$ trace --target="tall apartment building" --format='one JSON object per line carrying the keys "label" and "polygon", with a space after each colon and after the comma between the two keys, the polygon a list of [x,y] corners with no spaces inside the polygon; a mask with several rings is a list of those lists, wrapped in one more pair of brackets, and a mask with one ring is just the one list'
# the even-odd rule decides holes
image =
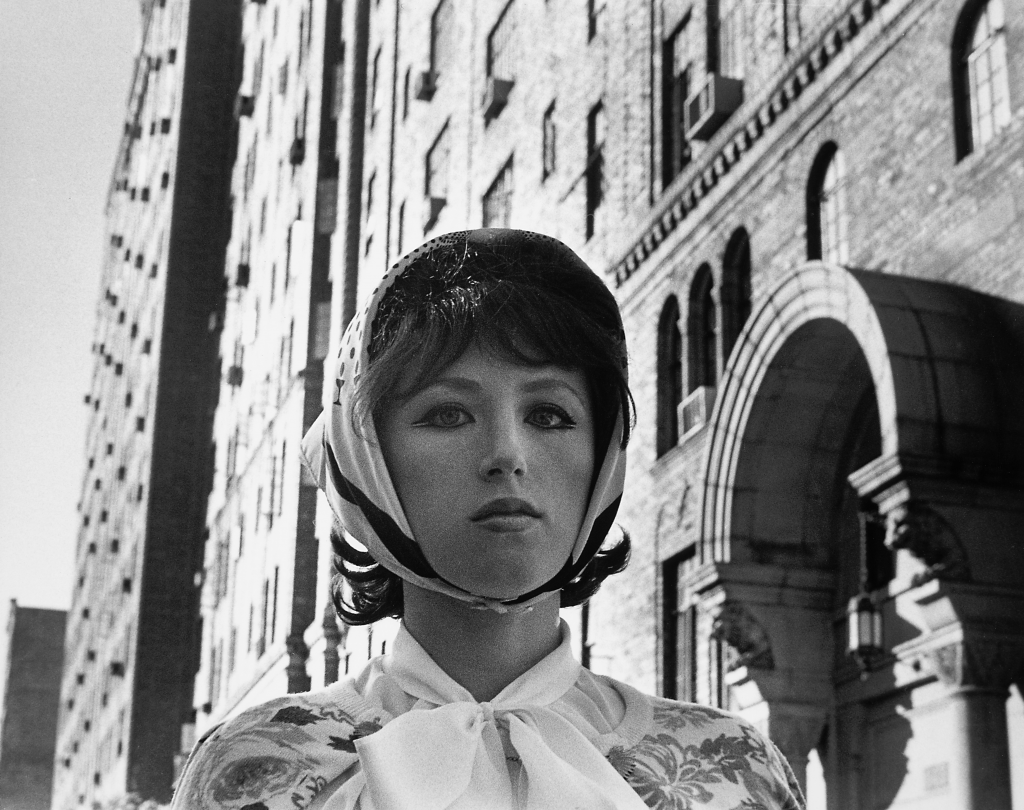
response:
{"label": "tall apartment building", "polygon": [[[717,0],[565,4],[535,0],[443,0],[418,5],[383,0],[369,4],[359,260],[335,265],[360,297],[400,254],[443,231],[487,225],[533,228],[563,239],[604,275],[623,306],[638,419],[620,520],[632,533],[634,552],[628,572],[609,580],[578,623],[592,667],[650,691],[732,708],[759,724],[786,752],[817,807],[1024,808],[1024,714],[1019,691],[1024,648],[1022,559],[1024,234],[1020,180],[1024,164],[1024,18],[1020,6],[996,0],[835,0],[828,2]],[[362,656],[364,637],[349,633],[346,649]]]}
{"label": "tall apartment building", "polygon": [[20,606],[12,598],[6,626],[7,642],[7,667],[4,673],[0,707],[0,806],[8,810],[49,810],[53,780],[55,738],[60,695],[61,667],[64,651],[65,611]]}
{"label": "tall apartment building", "polygon": [[[300,467],[298,448],[305,431],[321,410],[322,370],[332,326],[330,265],[339,204],[338,118],[343,114],[344,70],[340,3],[335,0],[245,3],[241,12],[241,83],[238,90],[238,147],[232,175],[233,221],[225,268],[228,292],[220,343],[222,370],[215,424],[216,462],[207,516],[202,653],[194,701],[199,732],[247,706],[286,692],[302,691],[325,681],[324,663],[309,662],[309,647],[323,640],[323,591],[316,589],[321,550],[315,531],[316,490]],[[338,636],[337,624],[331,619],[327,634]]]}
{"label": "tall apartment building", "polygon": [[183,727],[191,723],[192,680],[198,664],[198,590],[194,579],[201,570],[205,509],[212,468],[211,419],[216,397],[218,319],[223,306],[223,266],[229,227],[229,154],[233,146],[233,117],[239,0],[191,3],[186,0],[148,0],[141,4],[142,38],[107,205],[107,246],[93,343],[94,373],[85,401],[91,412],[86,442],[87,468],[79,504],[81,519],[75,554],[77,573],[68,616],[52,807],[62,810],[106,804],[129,793],[164,801],[169,797]]}

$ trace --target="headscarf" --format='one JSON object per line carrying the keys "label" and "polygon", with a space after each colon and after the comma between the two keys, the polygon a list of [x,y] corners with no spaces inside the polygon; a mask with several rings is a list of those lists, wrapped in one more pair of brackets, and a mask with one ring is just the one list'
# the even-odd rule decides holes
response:
{"label": "headscarf", "polygon": [[347,326],[335,364],[334,396],[331,405],[318,416],[302,442],[302,456],[318,487],[323,490],[333,511],[348,534],[362,544],[380,565],[410,583],[484,608],[502,612],[529,607],[578,576],[599,550],[612,525],[622,494],[625,471],[625,452],[622,446],[625,414],[620,411],[596,476],[580,530],[564,568],[551,580],[532,592],[504,601],[471,593],[441,578],[431,567],[410,528],[383,457],[373,421],[356,412],[356,393],[362,372],[368,367],[370,346],[375,333],[378,310],[389,289],[410,268],[426,261],[441,271],[463,262],[486,261],[489,256],[564,266],[588,273],[594,272],[562,242],[540,234],[508,229],[482,229],[451,233],[432,239],[397,262],[373,289],[365,305]]}

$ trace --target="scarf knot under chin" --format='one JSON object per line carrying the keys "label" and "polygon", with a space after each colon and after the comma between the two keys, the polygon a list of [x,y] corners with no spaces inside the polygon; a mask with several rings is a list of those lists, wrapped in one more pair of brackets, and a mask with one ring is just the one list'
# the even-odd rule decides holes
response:
{"label": "scarf knot under chin", "polygon": [[345,785],[326,807],[368,810],[539,810],[543,808],[585,808],[589,810],[644,810],[645,804],[586,736],[550,706],[574,686],[582,668],[572,657],[565,627],[561,646],[490,701],[477,703],[467,691],[443,672],[432,660],[424,667],[423,656],[429,657],[403,627],[395,642],[393,663],[386,670],[404,692],[419,699],[413,709],[393,719],[377,732],[355,742],[362,773]]}

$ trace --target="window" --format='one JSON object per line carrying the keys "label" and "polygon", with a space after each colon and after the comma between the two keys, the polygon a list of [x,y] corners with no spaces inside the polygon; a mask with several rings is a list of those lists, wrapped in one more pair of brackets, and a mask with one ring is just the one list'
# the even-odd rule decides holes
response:
{"label": "window", "polygon": [[430,69],[436,74],[443,72],[453,57],[454,39],[454,26],[455,20],[453,6],[453,0],[440,0],[431,17],[430,42]]}
{"label": "window", "polygon": [[261,42],[259,54],[254,64],[253,70],[252,87],[252,96],[255,98],[259,96],[261,88],[265,56],[265,42]]}
{"label": "window", "polygon": [[557,165],[557,132],[554,118],[555,102],[552,102],[544,113],[542,125],[542,180],[546,179],[555,172]]}
{"label": "window", "polygon": [[604,195],[604,152],[606,127],[603,103],[599,102],[591,110],[588,116],[587,141],[586,190],[586,238],[591,238],[597,230],[596,222],[597,212],[603,201]]}
{"label": "window", "polygon": [[662,566],[662,575],[664,644],[663,651],[663,695],[668,698],[690,702],[696,701],[697,671],[697,605],[687,604],[686,593],[681,583],[686,567],[686,562],[694,557],[694,548],[691,547],[682,553],[666,561]]}
{"label": "window", "polygon": [[374,193],[376,177],[376,172],[374,171],[370,176],[367,183],[366,202],[366,214],[367,218],[371,215],[374,201]]}
{"label": "window", "polygon": [[679,439],[678,418],[678,407],[683,398],[682,359],[682,338],[679,325],[680,312],[676,296],[670,296],[664,305],[658,323],[657,362],[657,402],[656,411],[657,429],[656,452],[659,457],[676,445]]}
{"label": "window", "polygon": [[734,232],[727,245],[724,256],[721,295],[723,346],[723,358],[727,361],[738,337],[751,311],[751,265],[749,236],[744,228],[739,228]]}
{"label": "window", "polygon": [[663,95],[662,99],[663,119],[663,184],[666,188],[691,159],[691,150],[685,134],[684,104],[689,95],[692,72],[692,47],[689,34],[689,14],[663,44]]}
{"label": "window", "polygon": [[379,46],[373,58],[371,75],[370,96],[370,128],[372,129],[375,125],[378,113],[378,91],[381,56],[382,51]]}
{"label": "window", "polygon": [[989,0],[984,4],[971,3],[961,15],[954,37],[953,87],[958,159],[963,157],[989,141],[1001,130],[1009,124],[1011,116],[1002,0]]}
{"label": "window", "polygon": [[781,0],[781,37],[785,54],[797,48],[802,36],[803,22],[801,16],[801,3],[797,0]]}
{"label": "window", "polygon": [[833,142],[823,146],[815,160],[810,175],[807,194],[807,247],[808,259],[817,259],[836,264],[848,263],[847,223],[844,164],[842,154]]}
{"label": "window", "polygon": [[598,35],[602,33],[602,24],[606,7],[606,0],[588,0],[588,41],[595,39]]}
{"label": "window", "polygon": [[714,296],[714,281],[710,266],[704,264],[697,270],[691,286],[687,324],[688,364],[688,391],[692,392],[701,387],[715,385],[717,378],[717,364],[716,341],[717,328],[716,307]]}
{"label": "window", "polygon": [[722,75],[734,78],[744,78],[744,55],[745,21],[743,0],[718,0],[718,46],[719,70]]}
{"label": "window", "polygon": [[409,110],[410,83],[411,79],[411,67],[407,67],[404,75],[403,82],[402,111],[402,121],[406,120],[408,116]]}
{"label": "window", "polygon": [[405,208],[406,204],[404,200],[400,204],[397,215],[397,246],[397,252],[399,256],[403,255],[405,220]]}
{"label": "window", "polygon": [[514,160],[510,157],[483,196],[483,227],[510,227],[511,201],[513,186],[512,173]]}
{"label": "window", "polygon": [[429,199],[447,200],[450,153],[450,128],[446,122],[426,155],[425,196]]}
{"label": "window", "polygon": [[516,56],[516,23],[514,1],[507,4],[487,39],[487,76],[508,80],[514,80],[515,76]]}

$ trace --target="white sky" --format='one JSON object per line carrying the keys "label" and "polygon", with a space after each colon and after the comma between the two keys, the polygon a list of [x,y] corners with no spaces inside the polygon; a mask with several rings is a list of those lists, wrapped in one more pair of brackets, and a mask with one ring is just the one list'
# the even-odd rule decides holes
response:
{"label": "white sky", "polygon": [[0,684],[6,672],[6,626],[11,598],[23,606],[67,608],[70,601],[79,491],[84,466],[84,444],[87,412],[83,400],[92,372],[90,348],[99,285],[106,192],[122,128],[140,25],[139,0],[0,0]]}

